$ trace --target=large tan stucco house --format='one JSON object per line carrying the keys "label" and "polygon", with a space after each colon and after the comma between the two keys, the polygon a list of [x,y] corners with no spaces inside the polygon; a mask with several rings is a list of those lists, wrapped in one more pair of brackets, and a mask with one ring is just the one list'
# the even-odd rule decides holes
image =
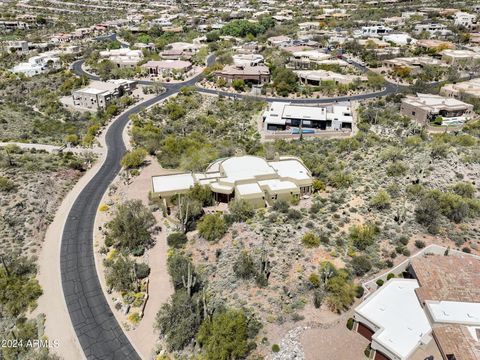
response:
{"label": "large tan stucco house", "polygon": [[207,186],[212,190],[215,201],[227,203],[234,198],[245,200],[257,208],[264,207],[280,199],[289,200],[293,197],[298,198],[303,195],[311,193],[313,180],[310,172],[299,158],[288,156],[283,156],[271,162],[259,157],[246,155],[219,159],[210,164],[203,173],[182,173],[170,175],[152,176],[152,192],[154,196],[163,200],[166,206],[173,196],[186,193],[196,184]]}

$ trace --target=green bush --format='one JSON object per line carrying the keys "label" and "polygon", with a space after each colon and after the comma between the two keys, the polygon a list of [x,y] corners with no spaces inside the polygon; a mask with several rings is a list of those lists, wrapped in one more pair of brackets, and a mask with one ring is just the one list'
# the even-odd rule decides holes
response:
{"label": "green bush", "polygon": [[184,246],[187,243],[188,239],[186,235],[186,234],[179,232],[175,232],[170,234],[167,236],[167,244],[172,247],[176,248],[180,248]]}
{"label": "green bush", "polygon": [[272,347],[272,352],[277,353],[280,351],[280,346],[277,344],[273,344]]}
{"label": "green bush", "polygon": [[361,298],[364,294],[364,290],[363,286],[360,286],[360,285],[356,287],[356,298]]}
{"label": "green bush", "polygon": [[375,239],[379,235],[379,231],[378,227],[371,223],[367,223],[363,225],[355,225],[350,228],[350,232],[349,236],[352,241],[353,245],[359,250],[365,250],[368,246],[372,245]]}
{"label": "green bush", "polygon": [[320,238],[314,234],[310,232],[308,233],[307,233],[302,237],[302,241],[303,245],[309,248],[318,247],[320,244]]}
{"label": "green bush", "polygon": [[5,177],[1,176],[0,177],[0,191],[3,192],[9,192],[15,189],[16,187],[15,183],[11,180]]}
{"label": "green bush", "polygon": [[353,176],[349,173],[337,171],[331,174],[329,178],[329,181],[334,187],[339,188],[346,188],[350,187],[353,183]]}
{"label": "green bush", "polygon": [[149,276],[151,270],[149,266],[147,264],[143,263],[136,263],[135,266],[136,272],[135,270],[137,279],[143,279]]}
{"label": "green bush", "polygon": [[403,162],[399,161],[396,161],[386,167],[386,172],[388,176],[397,177],[403,175],[407,172],[408,168]]}
{"label": "green bush", "polygon": [[419,249],[421,249],[425,247],[426,246],[425,242],[420,240],[416,240],[415,242],[415,246]]}
{"label": "green bush", "polygon": [[113,244],[118,248],[124,249],[131,252],[142,253],[145,249],[153,245],[153,240],[151,234],[151,229],[156,222],[154,217],[150,210],[139,200],[130,200],[118,206],[114,219],[107,224],[108,231],[108,235],[112,240]]}
{"label": "green bush", "polygon": [[137,290],[137,286],[135,274],[135,267],[136,265],[134,261],[120,254],[110,258],[104,259],[105,271],[105,276],[106,282],[108,287],[117,291],[124,292],[135,291]]}
{"label": "green bush", "polygon": [[290,206],[288,202],[284,200],[279,200],[275,201],[272,207],[273,210],[276,211],[283,213],[288,213]]}
{"label": "green bush", "polygon": [[155,328],[159,330],[165,337],[169,351],[177,351],[181,350],[193,340],[202,320],[202,300],[195,295],[191,298],[185,290],[175,291],[168,303],[164,303],[156,316],[155,324]]}
{"label": "green bush", "polygon": [[322,181],[318,179],[315,179],[313,182],[313,188],[314,192],[318,192],[325,191],[326,187],[325,183]]}
{"label": "green bush", "polygon": [[129,169],[137,168],[141,166],[144,162],[147,155],[147,151],[145,149],[139,148],[134,150],[133,150],[125,154],[121,161],[121,164],[124,168]]}
{"label": "green bush", "polygon": [[382,190],[381,190],[371,199],[370,204],[373,207],[379,210],[387,209],[390,205],[391,201],[391,197],[390,196],[386,191]]}
{"label": "green bush", "polygon": [[232,87],[237,91],[244,91],[245,89],[245,82],[243,80],[239,79],[236,79],[232,81]]}
{"label": "green bush", "polygon": [[199,329],[197,336],[197,340],[205,354],[207,360],[220,360],[245,358],[254,345],[249,342],[248,320],[244,312],[240,310],[229,310],[214,315],[213,320],[205,319]]}
{"label": "green bush", "polygon": [[465,198],[473,198],[476,192],[476,189],[472,184],[464,182],[459,182],[452,187],[453,192],[458,195]]}
{"label": "green bush", "polygon": [[354,320],[353,318],[349,318],[347,321],[346,327],[350,330],[352,330],[354,325]]}
{"label": "green bush", "polygon": [[321,283],[321,281],[320,276],[316,273],[312,273],[309,277],[309,281],[310,285],[314,288],[316,288],[320,287]]}
{"label": "green bush", "polygon": [[288,211],[288,215],[287,215],[290,220],[298,220],[302,219],[302,214],[299,210],[293,209],[289,209]]}
{"label": "green bush", "polygon": [[255,215],[255,211],[252,205],[246,201],[242,199],[235,199],[229,203],[230,219],[234,222],[244,222],[251,218]]}
{"label": "green bush", "polygon": [[393,278],[395,278],[395,274],[391,273],[390,272],[387,276],[387,281]]}
{"label": "green bush", "polygon": [[376,282],[376,284],[380,287],[384,284],[384,280],[380,279],[379,278]]}
{"label": "green bush", "polygon": [[244,250],[240,252],[239,256],[234,264],[233,269],[236,276],[243,279],[248,279],[252,278],[256,275],[256,271],[254,262],[250,255],[247,251]]}
{"label": "green bush", "polygon": [[199,235],[208,241],[212,242],[221,239],[226,232],[228,228],[223,216],[217,213],[218,214],[207,214],[199,221],[198,226]]}
{"label": "green bush", "polygon": [[368,257],[361,255],[362,256],[357,256],[352,259],[351,263],[350,263],[352,267],[355,274],[355,275],[360,276],[364,275],[372,269],[372,265]]}

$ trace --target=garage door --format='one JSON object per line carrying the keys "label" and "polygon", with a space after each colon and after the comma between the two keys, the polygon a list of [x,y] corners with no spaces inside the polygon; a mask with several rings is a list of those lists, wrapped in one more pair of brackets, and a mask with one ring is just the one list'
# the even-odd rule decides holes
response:
{"label": "garage door", "polygon": [[361,323],[358,324],[358,330],[357,328],[358,333],[359,333],[370,341],[371,341],[372,337],[374,333],[371,329]]}
{"label": "garage door", "polygon": [[390,358],[389,358],[385,355],[378,351],[376,351],[375,355],[374,360],[390,360]]}

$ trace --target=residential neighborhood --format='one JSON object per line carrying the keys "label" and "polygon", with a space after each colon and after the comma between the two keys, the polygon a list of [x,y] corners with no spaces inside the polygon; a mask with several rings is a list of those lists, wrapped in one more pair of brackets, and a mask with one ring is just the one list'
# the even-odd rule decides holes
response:
{"label": "residential neighborhood", "polygon": [[476,0],[221,0],[0,0],[0,359],[263,360],[480,360],[480,6]]}

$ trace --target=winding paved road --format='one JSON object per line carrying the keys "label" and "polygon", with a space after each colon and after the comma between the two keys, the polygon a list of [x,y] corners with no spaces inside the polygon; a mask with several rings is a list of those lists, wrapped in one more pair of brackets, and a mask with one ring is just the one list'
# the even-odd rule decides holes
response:
{"label": "winding paved road", "polygon": [[[140,358],[115,318],[107,302],[98,278],[94,259],[93,238],[93,231],[96,214],[102,198],[108,187],[120,170],[120,161],[125,151],[125,145],[122,139],[122,133],[128,121],[129,116],[178,92],[182,87],[196,84],[204,76],[201,74],[185,82],[174,84],[165,84],[166,92],[129,109],[122,114],[111,124],[106,133],[107,155],[103,164],[97,173],[78,196],[67,218],[63,232],[61,248],[61,267],[62,285],[67,306],[75,331],[87,359],[125,359],[132,360]],[[384,90],[376,93],[325,99],[302,99],[266,98],[267,101],[287,101],[297,103],[330,103],[334,101],[359,100],[382,96],[398,91],[398,87],[389,83]],[[98,80],[98,76],[87,73],[82,69],[83,59],[72,64],[72,70],[78,75],[84,75],[93,80]],[[220,91],[198,88],[199,92],[235,97],[242,97],[241,95]],[[150,84],[150,81],[141,81],[140,84]],[[207,62],[211,63],[214,59],[210,57]]]}
{"label": "winding paved road", "polygon": [[[385,96],[399,92],[409,87],[395,84],[388,82],[387,81],[383,90],[375,92],[360,94],[327,98],[316,98],[294,99],[279,97],[258,97],[261,99],[268,102],[288,102],[298,104],[323,104],[346,101],[357,101],[370,99]],[[197,91],[208,94],[226,96],[224,97],[239,98],[252,97],[251,95],[247,95],[213,89],[208,89],[197,86],[196,85]],[[84,59],[80,59],[73,63],[71,67],[72,71],[79,76],[85,76],[93,80],[100,80],[99,76],[86,72],[83,68]],[[169,83],[163,83],[166,89],[172,91],[176,91],[183,86],[194,86],[203,77],[200,75],[191,79],[181,83],[177,83],[173,84]],[[153,81],[147,80],[139,80],[138,83],[142,85],[149,85],[153,84]],[[362,71],[368,71],[368,68],[356,63],[351,63]],[[215,58],[212,54],[207,59],[207,64],[210,65],[214,63]]]}
{"label": "winding paved road", "polygon": [[125,146],[122,140],[122,133],[128,121],[129,116],[140,111],[144,108],[160,101],[172,94],[175,89],[170,87],[169,91],[137,105],[129,109],[119,116],[111,125],[106,133],[107,155],[103,164],[97,173],[78,196],[71,209],[66,221],[62,237],[61,252],[61,267],[62,285],[66,303],[74,329],[87,359],[141,359],[138,355],[114,317],[106,300],[97,275],[93,249],[93,228],[98,207],[105,192],[121,168],[120,161],[125,151]]}

